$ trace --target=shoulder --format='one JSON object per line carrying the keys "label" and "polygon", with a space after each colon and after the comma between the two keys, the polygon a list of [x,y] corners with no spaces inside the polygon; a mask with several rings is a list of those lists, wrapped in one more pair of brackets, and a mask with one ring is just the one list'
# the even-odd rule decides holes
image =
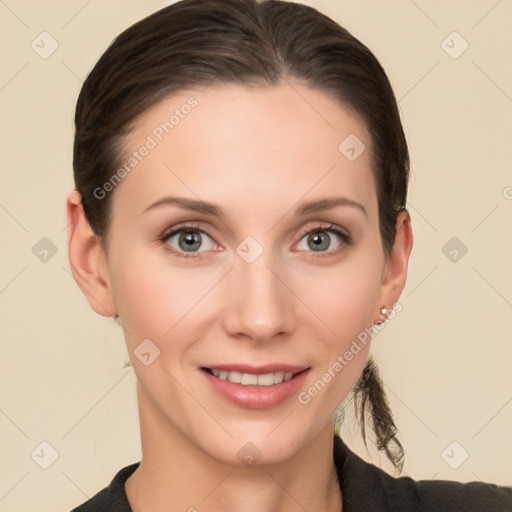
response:
{"label": "shoulder", "polygon": [[140,463],[135,463],[119,470],[109,485],[97,493],[91,498],[72,510],[71,512],[132,512],[127,498],[124,484],[131,474],[136,470]]}
{"label": "shoulder", "polygon": [[413,512],[512,512],[512,488],[487,483],[478,482],[464,483],[448,481],[417,481],[409,477],[395,478],[373,465],[368,463],[349,450],[336,435],[335,439],[334,456],[343,497],[344,512],[384,512],[388,511]]}
{"label": "shoulder", "polygon": [[477,482],[461,483],[449,481],[417,481],[415,485],[417,493],[421,500],[427,510],[457,510],[491,512],[512,512],[512,488],[497,485],[489,483]]}

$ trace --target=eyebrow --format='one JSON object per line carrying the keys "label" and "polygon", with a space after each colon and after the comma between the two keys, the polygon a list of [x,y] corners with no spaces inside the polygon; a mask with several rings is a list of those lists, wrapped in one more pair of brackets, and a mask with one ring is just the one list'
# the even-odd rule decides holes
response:
{"label": "eyebrow", "polygon": [[[190,198],[171,196],[166,196],[156,201],[146,208],[143,213],[164,206],[177,206],[181,208],[199,213],[207,214],[219,217],[225,217],[225,210],[220,206],[216,204]],[[330,210],[338,206],[347,206],[359,209],[367,218],[367,212],[363,205],[351,199],[343,197],[330,197],[302,202],[295,210],[295,215],[303,215],[320,211]]]}

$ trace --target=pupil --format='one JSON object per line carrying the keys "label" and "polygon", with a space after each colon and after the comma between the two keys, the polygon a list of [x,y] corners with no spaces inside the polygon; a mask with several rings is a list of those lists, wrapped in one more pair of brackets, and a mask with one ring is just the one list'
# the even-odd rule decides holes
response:
{"label": "pupil", "polygon": [[[318,251],[319,248],[324,249],[328,249],[330,237],[327,235],[319,233],[316,233],[312,235],[313,249],[313,250]],[[322,246],[323,243],[323,248]]]}
{"label": "pupil", "polygon": [[[201,244],[201,238],[199,234],[197,233],[186,233],[181,236],[180,242],[185,242],[185,245],[184,250],[189,252],[193,249],[198,249]],[[195,240],[196,237],[198,237],[198,240]]]}

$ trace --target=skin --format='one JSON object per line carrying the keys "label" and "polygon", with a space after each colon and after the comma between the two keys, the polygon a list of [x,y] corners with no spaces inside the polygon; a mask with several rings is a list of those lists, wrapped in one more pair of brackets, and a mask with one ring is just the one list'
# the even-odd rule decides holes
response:
{"label": "skin", "polygon": [[[85,220],[78,192],[73,191],[67,199],[69,255],[73,275],[94,310],[102,316],[119,315],[137,382],[143,458],[140,466],[125,484],[133,511],[190,510],[265,512],[308,510],[340,511],[342,501],[333,461],[333,414],[361,374],[369,349],[369,343],[305,406],[295,396],[272,408],[252,409],[233,405],[211,389],[199,368],[210,364],[283,362],[311,367],[302,391],[308,389],[347,350],[358,334],[378,320],[380,308],[395,305],[405,284],[412,239],[409,215],[404,211],[398,216],[396,241],[389,256],[384,253],[379,231],[376,188],[372,171],[371,139],[363,122],[327,94],[297,84],[248,89],[240,86],[215,86],[202,91],[184,91],[166,99],[144,113],[124,143],[128,154],[140,147],[155,128],[192,95],[199,103],[117,186],[113,193],[112,218],[107,251],[96,239]],[[206,232],[195,258],[185,259],[168,250],[169,246],[186,255],[178,235],[162,243],[158,236],[167,228],[191,221]],[[225,210],[225,217],[188,211],[177,206],[164,205],[144,212],[153,202],[169,194],[216,203]],[[365,208],[347,205],[303,215],[293,214],[300,202],[327,197],[345,197]],[[348,232],[353,241],[347,245],[335,233],[322,231],[328,239],[319,253],[305,233],[332,224]],[[366,145],[366,150],[352,163],[338,149],[339,143],[353,133]],[[254,238],[264,250],[253,263],[246,263],[235,250],[248,235]],[[142,364],[133,351],[147,337],[162,351],[149,367]],[[246,467],[236,454],[249,441],[262,453],[256,466]]]}

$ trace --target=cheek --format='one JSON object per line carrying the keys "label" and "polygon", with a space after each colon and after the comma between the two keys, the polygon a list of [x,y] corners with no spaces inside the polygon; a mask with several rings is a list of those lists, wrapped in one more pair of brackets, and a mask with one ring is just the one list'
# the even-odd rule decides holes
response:
{"label": "cheek", "polygon": [[214,287],[220,276],[218,269],[190,268],[173,265],[160,253],[154,250],[132,249],[129,257],[112,259],[111,283],[120,318],[130,346],[146,338],[152,339],[162,348],[168,340],[173,339],[173,345],[177,343],[176,334],[186,325],[190,337],[194,337],[190,327],[191,319],[197,322],[196,309],[205,313],[204,308],[196,308],[207,292]]}
{"label": "cheek", "polygon": [[355,257],[350,261],[344,262],[337,267],[318,269],[305,269],[300,273],[307,278],[296,276],[294,288],[311,310],[333,335],[334,343],[346,342],[354,337],[361,331],[373,324],[375,312],[378,307],[378,303],[381,281],[381,266],[374,260]]}
{"label": "cheek", "polygon": [[126,332],[134,336],[153,337],[163,329],[163,320],[166,316],[166,312],[172,308],[172,301],[175,296],[171,293],[164,293],[163,283],[158,278],[158,270],[134,258],[128,258],[115,264],[115,270],[112,277],[112,285],[119,314],[122,324]]}
{"label": "cheek", "polygon": [[[361,374],[369,352],[375,312],[378,308],[381,268],[375,259],[359,257],[334,269],[309,272],[307,279],[303,279],[298,296],[308,298],[304,301],[317,319],[309,323],[308,338],[317,337],[317,368],[300,403],[316,402],[313,407],[320,415],[321,402],[325,400],[330,403],[330,407],[333,411],[348,394]],[[324,396],[320,401],[313,397]]]}

